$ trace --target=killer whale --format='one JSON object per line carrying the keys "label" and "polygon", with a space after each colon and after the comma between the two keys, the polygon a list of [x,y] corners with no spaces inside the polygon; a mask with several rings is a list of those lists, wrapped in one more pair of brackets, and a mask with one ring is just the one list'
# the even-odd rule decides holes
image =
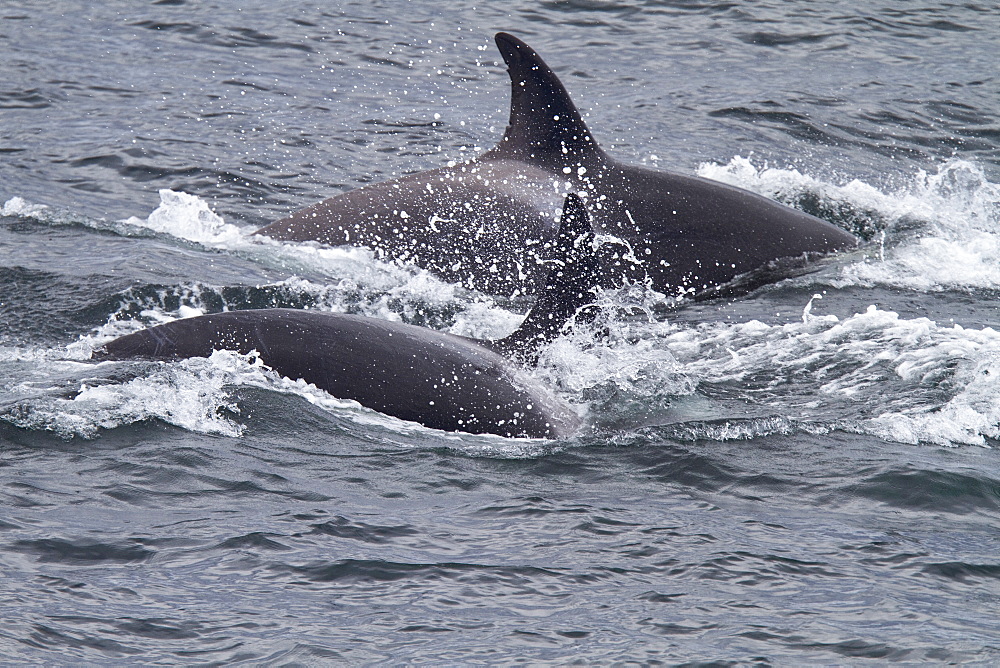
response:
{"label": "killer whale", "polygon": [[595,230],[625,240],[632,252],[605,254],[601,261],[604,286],[647,280],[653,289],[672,295],[714,294],[724,285],[733,293],[744,292],[802,269],[814,257],[857,245],[856,237],[830,223],[745,190],[697,177],[627,165],[608,156],[597,144],[560,80],[531,47],[503,31],[494,37],[511,76],[511,115],[504,135],[495,147],[466,163],[422,172],[348,191],[302,210],[255,232],[275,239],[369,246],[384,258],[416,264],[445,278],[493,294],[535,293],[545,278],[544,260],[536,250],[556,234],[559,207],[566,192],[578,192],[586,198]]}
{"label": "killer whale", "polygon": [[556,336],[568,320],[593,301],[599,266],[594,248],[594,238],[583,202],[573,194],[566,198],[558,235],[548,247],[548,280],[522,324],[513,334],[497,341],[480,341],[398,322],[360,316],[290,309],[270,309],[231,311],[178,320],[117,338],[94,352],[97,360],[151,359],[160,360],[210,356],[214,350],[233,350],[247,355],[256,350],[262,361],[282,376],[306,380],[338,398],[351,399],[380,412],[442,430],[497,434],[510,437],[560,438],[574,434],[581,424],[576,413],[525,374],[517,361],[532,361],[540,345]]}

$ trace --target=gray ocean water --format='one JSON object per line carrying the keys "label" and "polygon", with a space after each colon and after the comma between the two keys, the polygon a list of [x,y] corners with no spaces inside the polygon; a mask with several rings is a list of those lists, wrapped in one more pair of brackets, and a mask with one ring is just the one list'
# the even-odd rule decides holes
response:
{"label": "gray ocean water", "polygon": [[[689,0],[450,3],[388,1],[351,3],[29,2],[0,2],[0,654],[6,663],[55,664],[761,664],[1000,663],[1000,22],[995,5],[983,2],[713,2]],[[502,29],[529,42],[560,76],[604,149],[621,160],[725,181],[797,206],[864,237],[862,249],[826,261],[818,271],[733,299],[676,305],[640,288],[605,293],[601,338],[582,329],[551,344],[533,374],[587,418],[588,430],[569,441],[535,441],[442,433],[388,418],[226,353],[174,363],[92,363],[91,350],[112,337],[165,320],[229,308],[306,307],[396,319],[473,336],[501,336],[517,326],[525,305],[464,290],[411,267],[381,264],[367,250],[256,242],[246,232],[344,189],[465,159],[497,142],[506,124],[509,82],[491,36]]]}

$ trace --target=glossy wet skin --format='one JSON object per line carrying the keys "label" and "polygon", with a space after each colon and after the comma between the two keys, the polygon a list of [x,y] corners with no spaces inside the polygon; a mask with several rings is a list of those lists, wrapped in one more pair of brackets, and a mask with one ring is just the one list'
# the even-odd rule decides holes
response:
{"label": "glossy wet skin", "polygon": [[553,237],[558,227],[558,216],[565,194],[550,172],[518,161],[503,159],[478,161],[465,165],[428,171],[354,190],[307,208],[258,232],[277,239],[300,241],[314,240],[331,245],[353,244],[370,247],[383,259],[394,259],[427,268],[446,280],[492,293],[535,292],[546,271],[533,247]]}
{"label": "glossy wet skin", "polygon": [[748,191],[691,176],[630,166],[610,158],[596,143],[558,78],[533,50],[515,37],[500,32],[495,40],[507,64],[512,83],[511,117],[505,136],[496,147],[466,164],[426,171],[341,194],[257,231],[276,239],[370,246],[384,257],[412,263],[470,287],[497,294],[533,293],[545,272],[534,249],[555,234],[557,211],[566,192],[579,192],[586,197],[595,230],[619,237],[631,246],[632,253],[608,253],[602,260],[602,282],[608,286],[649,277],[652,287],[668,294],[698,294],[784,258],[808,258],[857,245],[856,238],[836,226]]}
{"label": "glossy wet skin", "polygon": [[358,316],[285,309],[265,309],[228,312],[175,321],[116,339],[103,348],[101,359],[175,359],[210,356],[214,350],[225,349],[247,354],[256,350],[264,362],[280,375],[309,382],[338,398],[354,400],[369,408],[436,429],[515,436],[555,438],[572,434],[579,425],[579,418],[500,355],[474,341],[415,326]]}

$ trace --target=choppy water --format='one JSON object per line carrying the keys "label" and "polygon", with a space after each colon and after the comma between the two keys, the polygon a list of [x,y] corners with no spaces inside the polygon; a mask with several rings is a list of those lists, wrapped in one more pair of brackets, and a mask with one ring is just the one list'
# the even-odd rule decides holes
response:
{"label": "choppy water", "polygon": [[[33,663],[651,663],[788,664],[881,661],[994,663],[1000,660],[1000,189],[1000,16],[989,3],[530,2],[443,6],[427,2],[219,4],[163,0],[151,3],[6,2],[0,9],[0,496],[0,656]],[[741,298],[669,308],[641,290],[605,293],[601,338],[582,330],[551,345],[535,375],[587,415],[591,430],[570,442],[525,441],[440,433],[377,415],[226,353],[177,363],[92,364],[89,351],[103,340],[161,320],[227,308],[291,306],[363,313],[479,336],[503,335],[517,325],[523,306],[471,293],[406,267],[379,264],[368,252],[248,240],[243,232],[346,188],[462,158],[495,142],[505,125],[509,82],[490,39],[501,28],[523,37],[558,71],[601,144],[619,158],[722,180],[786,201],[866,236],[868,245],[803,276]]]}

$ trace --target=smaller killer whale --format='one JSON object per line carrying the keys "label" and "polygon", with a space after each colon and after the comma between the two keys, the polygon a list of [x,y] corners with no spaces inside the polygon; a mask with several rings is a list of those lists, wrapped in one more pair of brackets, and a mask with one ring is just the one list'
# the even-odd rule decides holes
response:
{"label": "smaller killer whale", "polygon": [[592,303],[599,275],[593,235],[585,205],[576,195],[566,198],[558,236],[550,243],[548,280],[522,324],[513,334],[497,341],[480,341],[402,323],[360,316],[289,309],[243,310],[200,316],[167,323],[115,339],[94,353],[97,360],[149,359],[162,360],[210,356],[214,350],[233,350],[247,355],[256,350],[263,362],[284,377],[306,380],[337,398],[352,399],[373,410],[440,430],[495,434],[510,437],[559,438],[573,435],[581,424],[576,413],[525,374],[516,362],[531,362],[542,344],[556,337],[568,320]]}
{"label": "smaller killer whale", "polygon": [[385,259],[414,263],[445,278],[491,294],[533,294],[545,279],[544,259],[536,250],[556,235],[558,212],[566,192],[584,194],[596,230],[625,240],[632,253],[606,253],[601,261],[604,286],[648,279],[652,288],[669,295],[719,294],[719,286],[736,295],[801,270],[811,258],[857,245],[856,237],[825,221],[750,192],[706,179],[631,166],[613,159],[599,147],[560,80],[531,47],[508,33],[497,33],[494,39],[507,65],[512,87],[509,124],[499,144],[467,163],[416,173],[342,193],[262,228],[255,233],[282,240],[369,246]]}

